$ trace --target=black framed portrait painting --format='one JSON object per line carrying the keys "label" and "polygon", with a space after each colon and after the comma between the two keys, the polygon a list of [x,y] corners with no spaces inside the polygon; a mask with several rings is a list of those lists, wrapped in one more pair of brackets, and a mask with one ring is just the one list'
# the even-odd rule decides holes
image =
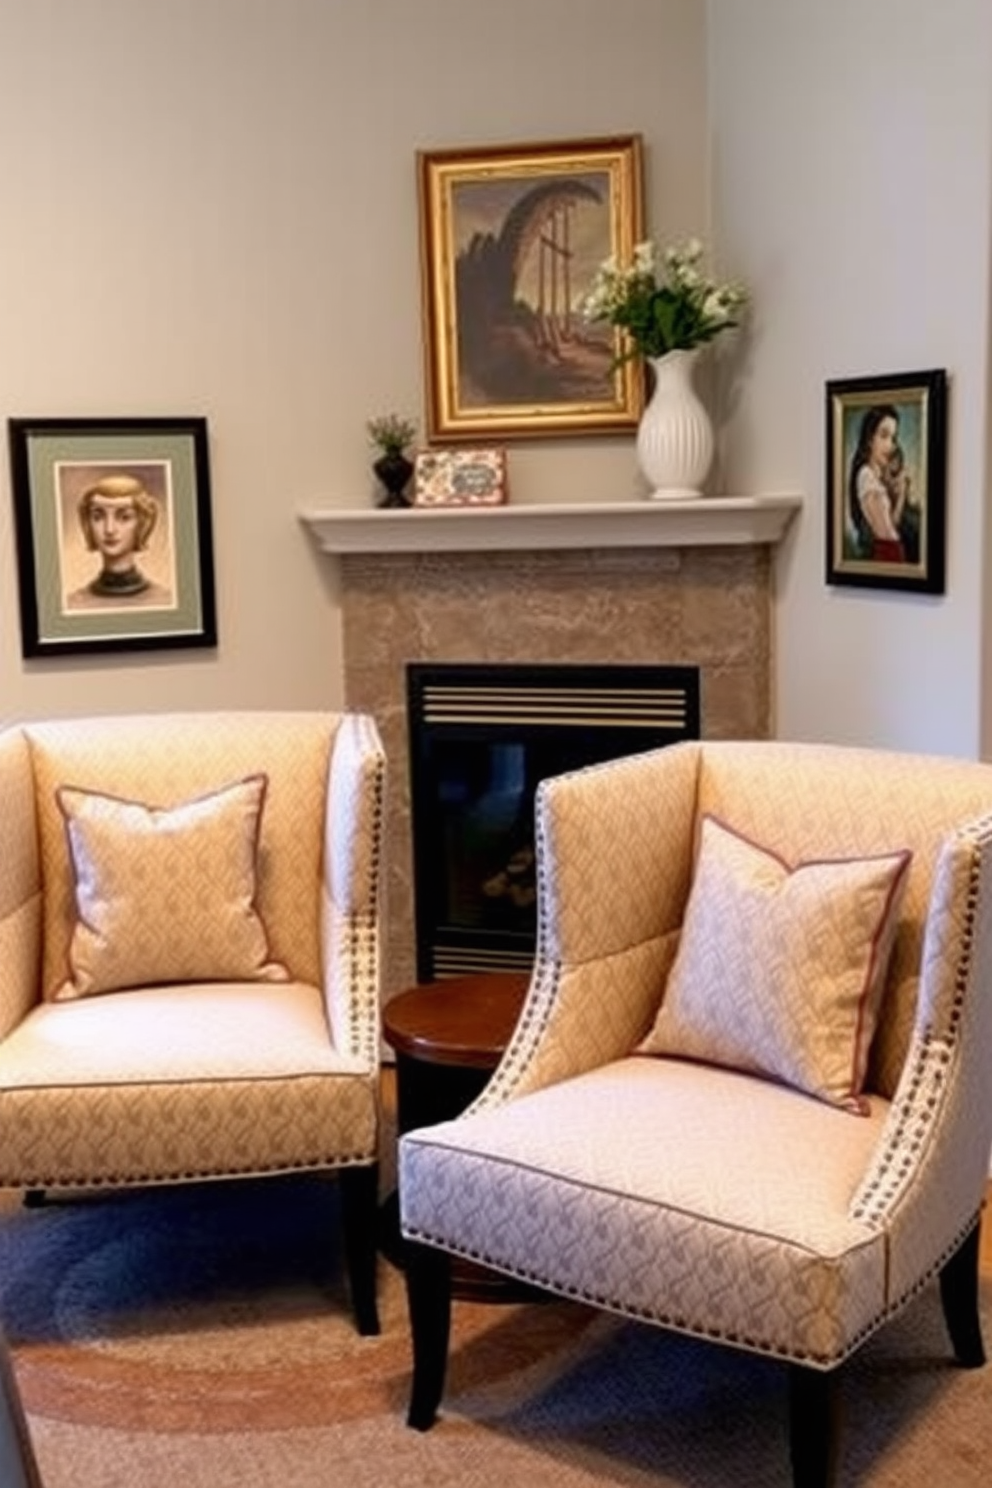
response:
{"label": "black framed portrait painting", "polygon": [[217,645],[207,434],[204,418],[154,418],[142,419],[10,419],[8,429],[17,552],[22,651],[26,658],[50,655]]}
{"label": "black framed portrait painting", "polygon": [[826,583],[942,594],[945,587],[946,511],[946,371],[934,370],[828,381],[826,388]]}

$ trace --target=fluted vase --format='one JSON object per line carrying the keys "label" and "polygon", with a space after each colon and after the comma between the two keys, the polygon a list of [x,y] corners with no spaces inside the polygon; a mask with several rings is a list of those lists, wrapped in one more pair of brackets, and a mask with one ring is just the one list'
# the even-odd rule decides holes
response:
{"label": "fluted vase", "polygon": [[692,379],[699,348],[687,350],[673,350],[662,356],[649,359],[654,375],[654,387],[638,427],[636,449],[638,463],[651,488],[650,496],[654,501],[699,498],[712,462],[714,447],[713,428],[708,412],[694,390]]}

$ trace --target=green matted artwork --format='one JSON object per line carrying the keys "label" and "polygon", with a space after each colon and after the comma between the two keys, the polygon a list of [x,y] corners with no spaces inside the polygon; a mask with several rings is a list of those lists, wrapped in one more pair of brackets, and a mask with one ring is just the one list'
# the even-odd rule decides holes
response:
{"label": "green matted artwork", "polygon": [[153,417],[145,419],[17,418],[7,420],[16,538],[23,657],[183,647],[213,647],[217,642],[206,419]]}

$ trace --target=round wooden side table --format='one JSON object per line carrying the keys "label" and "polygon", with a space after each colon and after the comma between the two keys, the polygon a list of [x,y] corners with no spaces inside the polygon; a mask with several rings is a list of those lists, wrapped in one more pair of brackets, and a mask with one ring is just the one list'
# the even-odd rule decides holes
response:
{"label": "round wooden side table", "polygon": [[[383,1036],[396,1055],[398,1133],[455,1118],[481,1093],[498,1064],[516,1024],[530,980],[529,973],[478,973],[417,986],[395,996],[383,1009]],[[453,1263],[453,1289],[456,1295],[503,1301],[521,1290],[487,1269],[458,1260]],[[395,1264],[402,1265],[398,1193],[388,1196],[383,1207],[382,1249]]]}

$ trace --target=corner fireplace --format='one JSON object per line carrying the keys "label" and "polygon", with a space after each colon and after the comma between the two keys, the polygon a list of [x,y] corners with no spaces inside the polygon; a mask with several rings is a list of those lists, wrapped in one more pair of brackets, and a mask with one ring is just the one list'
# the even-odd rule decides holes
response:
{"label": "corner fireplace", "polygon": [[479,971],[530,969],[536,933],[533,802],[537,784],[548,776],[651,748],[700,737],[700,676],[698,667],[600,664],[411,664],[406,667],[414,882],[414,925],[418,982]]}

